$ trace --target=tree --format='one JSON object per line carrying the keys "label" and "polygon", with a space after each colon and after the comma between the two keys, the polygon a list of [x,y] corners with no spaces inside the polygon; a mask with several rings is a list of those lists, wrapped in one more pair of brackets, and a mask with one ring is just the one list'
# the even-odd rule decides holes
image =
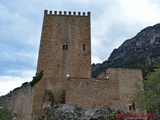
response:
{"label": "tree", "polygon": [[[159,116],[160,118],[160,69],[156,69],[155,72],[153,72],[149,74],[148,75],[146,80],[144,80],[144,90],[139,87],[137,91],[135,92],[134,99],[138,104],[140,106],[143,108],[145,108],[148,112],[152,113],[156,113],[158,117]],[[138,85],[137,86],[138,88]]]}

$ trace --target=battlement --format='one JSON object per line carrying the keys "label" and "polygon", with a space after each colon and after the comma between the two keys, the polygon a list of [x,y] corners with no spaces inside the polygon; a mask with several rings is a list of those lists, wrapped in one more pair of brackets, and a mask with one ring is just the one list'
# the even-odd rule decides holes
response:
{"label": "battlement", "polygon": [[90,12],[85,13],[87,12],[79,12],[77,13],[78,12],[74,12],[68,11],[70,12],[63,11],[65,12],[59,11],[60,12],[54,11],[54,12],[46,10],[44,10],[44,14],[47,15],[61,16],[90,16]]}

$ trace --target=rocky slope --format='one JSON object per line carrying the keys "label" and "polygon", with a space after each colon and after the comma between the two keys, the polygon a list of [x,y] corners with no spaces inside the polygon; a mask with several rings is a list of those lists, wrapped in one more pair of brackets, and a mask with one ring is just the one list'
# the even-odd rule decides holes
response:
{"label": "rocky slope", "polygon": [[115,67],[134,68],[143,68],[148,66],[154,63],[159,63],[160,61],[160,24],[156,24],[156,25],[148,27],[139,32],[136,36],[132,38],[125,41],[118,49],[114,49],[109,58],[101,64],[96,64],[98,65],[93,64],[92,67],[92,76],[96,76],[97,75],[102,71],[109,67]]}
{"label": "rocky slope", "polygon": [[37,118],[37,120],[117,120],[116,118],[118,114],[122,113],[123,115],[123,112],[119,109],[111,109],[106,107],[92,108],[85,109],[81,108],[77,105],[73,104],[57,104],[52,107],[48,107],[43,110],[42,116]]}

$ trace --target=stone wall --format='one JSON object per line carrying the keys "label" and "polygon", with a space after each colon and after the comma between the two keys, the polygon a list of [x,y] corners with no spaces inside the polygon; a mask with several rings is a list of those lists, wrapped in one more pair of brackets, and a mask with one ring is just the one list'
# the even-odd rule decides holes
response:
{"label": "stone wall", "polygon": [[[132,98],[133,93],[135,92],[138,87],[137,88],[137,84],[142,89],[144,88],[143,83],[142,73],[141,70],[137,69],[116,69],[118,73],[118,78],[119,82],[118,80],[119,86],[119,102],[120,108],[127,111],[128,112],[130,112],[133,111],[139,113],[141,112],[141,110],[136,104],[135,102],[135,108],[138,108],[134,111],[133,109],[130,111],[129,108],[129,103],[130,105],[133,101],[129,98]],[[143,110],[142,112],[144,113]]]}
{"label": "stone wall", "polygon": [[[72,77],[68,78],[66,88],[66,103],[72,103],[77,104],[84,108],[104,107],[102,106],[113,108],[122,108],[120,109],[126,112],[134,112],[138,113],[143,112],[136,106],[136,111],[130,111],[129,108],[129,103],[133,102],[131,98],[131,97],[136,89],[135,83],[139,81],[138,85],[139,84],[143,90],[142,74],[141,70],[133,69],[108,68],[105,72],[104,72],[100,74],[97,78],[80,78]],[[29,84],[25,84],[19,88],[17,88],[5,96],[1,97],[0,100],[1,100],[5,101],[6,105],[12,113],[13,114],[15,113],[18,119],[18,120],[22,117],[23,120],[29,120],[33,119],[32,114],[33,116],[32,109],[33,105],[33,101],[32,97],[33,97],[34,90]],[[37,98],[42,100],[42,104],[40,104],[36,100],[34,104],[36,108],[37,107],[43,108],[43,106],[45,91],[43,91],[42,96],[36,96]],[[52,96],[51,91],[48,91],[50,95],[48,96]],[[41,116],[42,112],[42,111],[38,112]],[[38,82],[36,85],[40,84]],[[47,100],[47,104],[48,106],[48,102]],[[48,99],[47,96],[46,99]]]}
{"label": "stone wall", "polygon": [[9,109],[15,118],[17,118],[17,120],[31,120],[32,108],[32,90],[30,85],[29,84],[25,84],[27,85],[24,85],[19,88],[17,88],[6,95],[0,98],[0,100],[2,100],[3,101],[5,106]]}
{"label": "stone wall", "polygon": [[117,105],[116,101],[114,101],[118,96],[118,84],[114,81],[109,82],[106,80],[100,80],[96,79],[96,80],[81,78],[69,78],[67,82],[66,97],[66,103],[74,103],[79,105],[82,107],[100,107],[104,106],[113,107],[115,107],[111,105]]}
{"label": "stone wall", "polygon": [[[67,80],[66,99],[66,103],[74,103],[86,108],[91,107],[107,106],[113,108],[121,108],[123,111],[128,112],[132,112],[132,111],[129,110],[129,102],[133,102],[131,98],[133,97],[131,97],[136,89],[135,83],[136,85],[138,79],[139,80],[143,81],[142,78],[142,74],[141,70],[130,69],[110,68],[106,70],[106,72],[100,74],[96,79],[76,78],[70,78]],[[133,112],[140,112],[141,110],[138,108],[135,109],[137,110]],[[141,83],[141,87],[143,87],[143,83]]]}

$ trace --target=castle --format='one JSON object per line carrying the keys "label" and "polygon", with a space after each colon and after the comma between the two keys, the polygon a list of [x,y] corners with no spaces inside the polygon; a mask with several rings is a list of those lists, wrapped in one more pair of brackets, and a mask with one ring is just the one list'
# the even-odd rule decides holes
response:
{"label": "castle", "polygon": [[45,107],[49,107],[57,103],[74,103],[79,105],[84,108],[104,106],[114,108],[120,108],[124,111],[129,112],[136,112],[138,113],[142,111],[131,98],[131,97],[136,89],[135,85],[138,79],[142,81],[139,84],[143,90],[143,83],[142,74],[141,70],[135,69],[110,68],[99,74],[96,78],[92,78],[91,71],[91,41],[90,18],[90,12],[86,13],[75,12],[71,13],[63,12],[64,13],[55,11],[55,12],[44,10],[44,17],[42,31],[39,54],[37,69],[37,73],[43,71],[43,75],[40,81],[39,81],[32,86],[30,84],[26,84],[22,85],[22,87],[11,92],[2,98],[6,102],[9,109],[18,119],[22,120],[32,120],[36,116],[42,115],[42,111]]}

